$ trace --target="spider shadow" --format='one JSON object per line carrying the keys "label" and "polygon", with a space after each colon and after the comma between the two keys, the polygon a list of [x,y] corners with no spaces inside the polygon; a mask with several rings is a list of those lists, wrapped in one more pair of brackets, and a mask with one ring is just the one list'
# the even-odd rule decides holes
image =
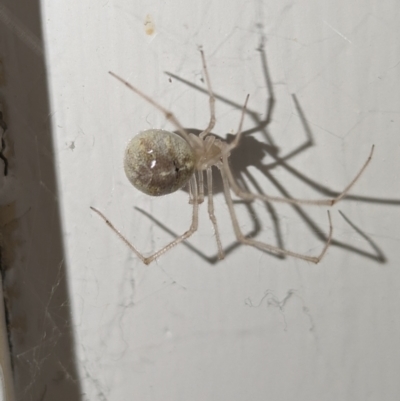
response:
{"label": "spider shadow", "polygon": [[[249,185],[260,194],[265,194],[263,190],[250,170],[250,166],[254,168],[264,176],[279,192],[283,197],[292,198],[290,192],[273,176],[273,170],[279,166],[320,194],[333,198],[339,195],[339,193],[317,182],[289,164],[290,160],[315,145],[313,135],[304,112],[296,96],[292,94],[294,106],[302,126],[305,138],[300,145],[282,155],[281,149],[276,145],[273,136],[269,131],[268,126],[271,121],[276,102],[265,50],[265,40],[262,35],[258,50],[260,57],[262,71],[267,90],[265,117],[260,119],[260,114],[257,110],[246,109],[246,118],[250,118],[255,123],[252,128],[243,132],[240,147],[233,150],[229,160],[232,171],[239,185],[245,190],[249,190]],[[375,261],[379,263],[385,263],[387,259],[376,243],[341,212],[339,212],[345,220],[371,247],[371,252],[332,238],[331,245]],[[322,242],[326,242],[327,236],[324,232],[325,228],[321,228],[305,209],[301,205],[291,204],[291,206],[300,217],[312,233]],[[270,202],[259,202],[263,203],[271,218],[275,235],[275,245],[284,249],[281,225],[275,205]],[[386,199],[353,195],[347,195],[342,201],[356,201],[368,203],[392,205],[400,205],[400,199]],[[253,226],[246,236],[255,237],[260,233],[262,225],[252,203],[242,201],[236,202],[244,204],[251,219]],[[207,90],[172,73],[166,72],[168,76],[208,96]],[[217,255],[208,256],[186,241],[183,244],[212,265],[218,261]],[[218,169],[213,168],[213,194],[223,192],[221,175],[217,173]],[[243,109],[243,105],[214,92],[215,99],[239,110]],[[178,235],[142,209],[135,208],[172,236],[177,237]],[[242,244],[236,242],[224,248],[225,256],[229,254]],[[264,139],[264,143],[252,136],[253,133],[261,133]],[[185,128],[187,132],[197,135],[201,132],[197,129]],[[228,143],[233,140],[234,135],[228,134],[225,139]],[[269,164],[263,164],[266,156],[272,160]],[[281,259],[286,257],[263,251]],[[224,139],[216,135],[212,134],[219,138]]]}

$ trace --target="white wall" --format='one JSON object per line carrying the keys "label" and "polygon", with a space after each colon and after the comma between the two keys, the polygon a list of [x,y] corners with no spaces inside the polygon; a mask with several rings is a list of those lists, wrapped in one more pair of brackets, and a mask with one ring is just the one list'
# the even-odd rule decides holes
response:
{"label": "white wall", "polygon": [[[76,357],[83,400],[260,400],[394,400],[399,392],[400,355],[399,242],[400,185],[399,90],[398,1],[218,1],[78,1],[58,2],[43,0],[42,17],[61,218]],[[218,97],[216,134],[223,136],[236,130],[245,96],[251,94],[244,129],[252,129],[264,118],[268,98],[267,75],[271,80],[276,103],[269,126],[248,137],[234,160],[243,164],[266,193],[280,194],[266,175],[270,173],[288,193],[299,198],[321,198],[346,186],[367,158],[371,146],[375,143],[374,159],[348,198],[333,208],[334,243],[318,266],[292,258],[280,259],[246,246],[235,246],[223,261],[213,263],[217,251],[205,205],[201,210],[200,229],[186,245],[180,245],[149,266],[144,266],[89,207],[99,208],[141,251],[151,253],[170,241],[172,237],[133,207],[143,208],[175,233],[183,233],[189,227],[191,210],[184,191],[165,197],[151,199],[134,189],[123,174],[122,157],[127,142],[138,132],[150,127],[173,129],[154,108],[110,76],[108,70],[119,74],[178,115],[183,127],[201,129],[208,125],[208,97],[196,87],[204,88],[198,45],[204,47],[212,85]],[[275,244],[278,236],[287,249],[311,255],[318,254],[324,245],[311,226],[324,233],[328,231],[326,208],[274,205],[279,230],[272,224],[272,215],[258,202],[253,209],[262,226],[258,239]],[[223,245],[228,249],[235,241],[223,196],[217,189],[215,201]],[[313,144],[288,159],[283,166],[265,169],[274,159],[261,151],[263,144],[275,145],[283,157],[307,142],[307,130],[312,134]],[[242,230],[250,233],[255,223],[239,204]],[[257,48],[264,37],[266,72]],[[197,86],[192,87],[166,75],[165,70]],[[144,22],[152,19],[155,33],[149,34]],[[358,232],[341,217],[339,209],[362,232]],[[39,384],[57,390],[53,379]],[[301,108],[295,108],[294,94]],[[301,112],[308,124],[301,123]]]}

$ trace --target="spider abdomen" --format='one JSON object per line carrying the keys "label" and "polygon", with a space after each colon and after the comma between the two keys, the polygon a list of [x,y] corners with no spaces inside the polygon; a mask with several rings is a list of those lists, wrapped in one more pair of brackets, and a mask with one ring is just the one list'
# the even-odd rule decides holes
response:
{"label": "spider abdomen", "polygon": [[157,196],[169,194],[176,191],[182,187],[187,183],[194,172],[195,166],[195,155],[190,145],[181,137],[174,133],[158,129],[151,129],[142,132],[135,136],[128,144],[125,152],[124,165],[125,173],[132,185],[144,193],[153,196]]}

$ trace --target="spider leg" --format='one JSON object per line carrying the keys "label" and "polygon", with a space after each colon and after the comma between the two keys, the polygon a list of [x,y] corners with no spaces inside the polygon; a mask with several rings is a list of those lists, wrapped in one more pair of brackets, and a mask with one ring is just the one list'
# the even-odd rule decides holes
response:
{"label": "spider leg", "polygon": [[222,153],[223,166],[227,179],[232,189],[237,196],[245,200],[251,201],[257,199],[264,201],[272,201],[293,204],[304,205],[332,206],[345,197],[350,190],[358,180],[367,167],[370,162],[371,161],[374,149],[374,144],[367,159],[359,171],[353,179],[337,197],[329,199],[302,199],[278,197],[258,194],[242,190],[236,182],[230,169],[228,162],[228,156],[230,155],[225,152]]}
{"label": "spider leg", "polygon": [[198,171],[198,179],[199,177],[198,186],[199,190],[198,197],[198,202],[199,204],[203,203],[204,199],[204,180],[203,171]]}
{"label": "spider leg", "polygon": [[317,264],[324,256],[328,248],[332,238],[333,227],[329,211],[328,210],[329,228],[329,232],[327,240],[324,247],[318,256],[309,256],[291,251],[262,242],[245,237],[240,228],[234,207],[232,198],[230,192],[230,184],[224,170],[223,166],[219,165],[223,183],[225,197],[228,208],[230,214],[233,227],[237,240],[245,245],[249,245],[268,252],[289,256],[312,262]]}
{"label": "spider leg", "polygon": [[116,74],[110,71],[109,70],[109,74],[111,75],[137,94],[164,114],[166,119],[172,123],[177,129],[179,133],[188,143],[192,143],[190,137],[174,114],[165,108],[155,101],[150,97],[132,85],[127,81],[120,77]]}
{"label": "spider leg", "polygon": [[226,147],[223,151],[223,153],[228,154],[233,149],[238,146],[239,143],[243,134],[242,127],[246,110],[249,97],[249,93],[246,97],[245,102],[242,108],[241,119],[240,117],[239,126],[237,132],[233,141],[228,145]]}
{"label": "spider leg", "polygon": [[190,228],[186,232],[152,255],[146,257],[136,249],[136,247],[130,243],[128,239],[106,218],[104,214],[95,208],[94,207],[90,207],[93,211],[97,213],[115,233],[142,261],[143,263],[147,265],[186,239],[190,237],[193,233],[197,231],[198,225],[198,197],[197,184],[196,179],[194,174],[190,181],[191,192],[193,197],[193,205],[192,220]]}
{"label": "spider leg", "polygon": [[203,68],[204,75],[205,77],[207,90],[209,95],[210,118],[210,119],[209,123],[207,127],[204,131],[200,133],[199,137],[202,139],[211,132],[215,125],[216,120],[215,113],[215,97],[213,93],[207,67],[205,58],[203,50],[199,48],[201,56]]}
{"label": "spider leg", "polygon": [[212,170],[210,166],[208,169],[207,167],[207,175],[208,197],[208,211],[209,217],[213,225],[216,240],[218,249],[218,259],[224,259],[225,255],[222,246],[220,238],[219,231],[216,218],[214,212],[213,194],[212,187]]}

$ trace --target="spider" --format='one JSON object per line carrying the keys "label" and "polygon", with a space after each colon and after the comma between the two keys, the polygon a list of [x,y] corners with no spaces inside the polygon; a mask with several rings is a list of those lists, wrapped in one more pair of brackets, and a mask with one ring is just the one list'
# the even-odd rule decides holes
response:
{"label": "spider", "polygon": [[215,111],[215,98],[213,93],[203,50],[199,48],[202,66],[209,98],[210,120],[207,127],[198,136],[185,130],[175,115],[115,73],[108,72],[114,77],[165,115],[166,119],[175,126],[177,133],[156,129],[145,130],[134,137],[127,145],[124,160],[124,170],[132,185],[147,195],[154,196],[167,195],[187,185],[189,190],[189,202],[192,206],[192,221],[188,230],[152,255],[145,257],[107,218],[102,212],[95,208],[91,207],[129,248],[147,265],[189,237],[198,230],[198,214],[199,206],[204,200],[205,195],[204,184],[204,172],[206,176],[208,204],[208,215],[214,228],[219,260],[225,257],[222,246],[216,218],[214,212],[212,177],[212,167],[216,167],[221,175],[225,199],[236,238],[240,243],[252,246],[264,251],[296,258],[315,263],[320,262],[327,250],[332,238],[333,227],[329,210],[328,211],[329,232],[324,247],[318,256],[310,256],[278,247],[247,237],[242,233],[235,210],[231,192],[243,200],[249,202],[256,200],[278,202],[300,205],[332,206],[344,198],[363,173],[372,158],[374,146],[372,146],[369,156],[357,174],[336,198],[315,200],[278,197],[248,192],[238,185],[229,166],[229,159],[231,151],[239,146],[242,135],[242,127],[249,95],[247,95],[242,109],[238,129],[233,140],[229,143],[211,134],[216,122]]}

